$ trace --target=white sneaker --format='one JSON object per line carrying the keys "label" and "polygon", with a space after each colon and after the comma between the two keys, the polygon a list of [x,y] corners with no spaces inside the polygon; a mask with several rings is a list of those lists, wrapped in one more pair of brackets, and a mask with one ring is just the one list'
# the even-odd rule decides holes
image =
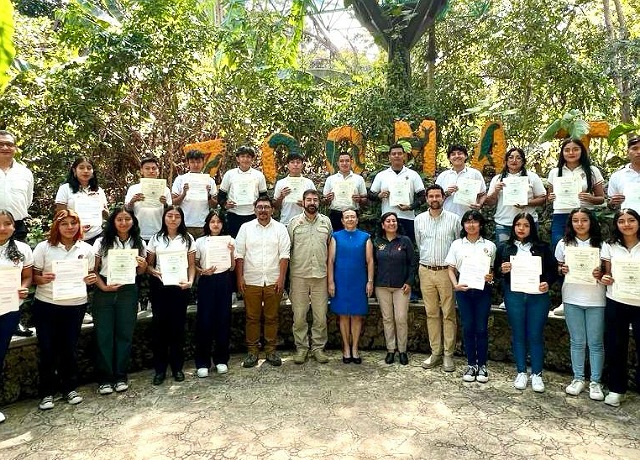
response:
{"label": "white sneaker", "polygon": [[553,314],[556,316],[564,316],[564,305],[562,302],[558,307],[553,310]]}
{"label": "white sneaker", "polygon": [[113,389],[111,385],[109,384],[103,384],[99,386],[98,393],[101,395],[106,395],[111,394],[113,393]]}
{"label": "white sneaker", "polygon": [[78,391],[73,390],[68,393],[66,397],[68,403],[72,405],[76,405],[82,402],[83,400],[82,396],[81,396],[76,392]]}
{"label": "white sneaker", "polygon": [[0,412],[0,423],[4,422],[6,419],[6,418],[2,412]]}
{"label": "white sneaker", "polygon": [[209,372],[207,368],[202,367],[197,369],[197,376],[200,378],[205,378],[209,376]]}
{"label": "white sneaker", "polygon": [[534,392],[542,393],[545,389],[545,387],[541,374],[531,374],[531,385]]}
{"label": "white sneaker", "polygon": [[472,382],[476,380],[477,372],[477,368],[476,366],[468,365],[466,370],[462,377],[463,381],[468,382]]}
{"label": "white sneaker", "polygon": [[123,381],[118,381],[120,382],[117,382],[114,388],[116,392],[123,392],[128,390],[128,383]]}
{"label": "white sneaker", "polygon": [[40,402],[38,406],[40,410],[49,410],[54,408],[54,400],[53,396],[45,396]]}
{"label": "white sneaker", "polygon": [[605,404],[615,407],[619,407],[623,398],[623,394],[621,394],[613,392],[609,392],[605,398],[604,401]]}
{"label": "white sneaker", "polygon": [[602,389],[602,387],[600,383],[596,382],[590,382],[589,387],[589,395],[590,399],[598,401],[601,401],[605,399]]}
{"label": "white sneaker", "polygon": [[216,368],[217,373],[222,374],[224,374],[228,372],[228,366],[225,364],[218,364],[217,363]]}
{"label": "white sneaker", "polygon": [[513,383],[514,388],[519,389],[517,390],[522,390],[526,389],[528,380],[526,372],[520,372],[522,373],[518,373]]}
{"label": "white sneaker", "polygon": [[583,380],[573,379],[571,383],[565,388],[565,392],[570,395],[575,396],[577,396],[583,391],[585,387],[585,383]]}
{"label": "white sneaker", "polygon": [[93,319],[91,315],[89,313],[85,313],[82,323],[85,324],[91,324],[93,323]]}

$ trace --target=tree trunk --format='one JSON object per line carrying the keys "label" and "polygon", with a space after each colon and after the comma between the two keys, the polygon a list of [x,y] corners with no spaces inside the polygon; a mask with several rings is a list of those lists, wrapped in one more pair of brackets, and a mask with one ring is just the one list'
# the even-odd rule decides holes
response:
{"label": "tree trunk", "polygon": [[[615,51],[614,62],[617,68],[612,78],[618,90],[620,101],[620,121],[623,123],[632,123],[630,92],[630,85],[625,73],[627,60],[624,52]],[[612,49],[616,42],[622,42],[627,41],[629,37],[629,33],[620,0],[613,0],[615,7],[618,25],[616,34],[616,28],[614,28],[610,4],[609,0],[603,0],[603,10],[605,27]]]}

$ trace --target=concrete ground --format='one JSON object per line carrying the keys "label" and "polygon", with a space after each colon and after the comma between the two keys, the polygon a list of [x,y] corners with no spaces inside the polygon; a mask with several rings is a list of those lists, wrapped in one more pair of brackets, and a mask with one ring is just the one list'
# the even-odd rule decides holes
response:
{"label": "concrete ground", "polygon": [[198,380],[192,362],[186,366],[187,381],[176,383],[170,378],[160,387],[151,386],[152,370],[132,374],[128,392],[103,396],[96,394],[97,384],[80,387],[84,402],[74,407],[59,399],[53,411],[38,411],[36,400],[27,400],[2,408],[8,420],[0,425],[0,459],[20,459],[432,459],[640,459],[640,396],[631,392],[619,409],[590,400],[586,393],[574,398],[563,393],[570,376],[545,372],[546,393],[536,394],[529,387],[523,392],[513,389],[514,368],[510,364],[490,363],[490,381],[486,384],[461,382],[464,360],[456,358],[457,371],[445,374],[441,369],[426,371],[419,366],[426,355],[412,354],[410,366],[384,365],[384,352],[363,352],[363,365],[342,365],[340,352],[330,351],[331,363],[322,365],[312,361],[296,366],[287,352],[283,366],[276,369],[262,360],[258,368],[242,369],[240,355],[232,356],[229,373]]}

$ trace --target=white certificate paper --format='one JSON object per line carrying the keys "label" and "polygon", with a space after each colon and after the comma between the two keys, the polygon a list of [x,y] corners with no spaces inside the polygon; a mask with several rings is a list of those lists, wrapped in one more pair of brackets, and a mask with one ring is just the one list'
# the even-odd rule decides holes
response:
{"label": "white certificate paper", "polygon": [[393,181],[389,184],[389,205],[392,206],[407,205],[407,206],[411,204],[410,187],[409,180],[401,178]]}
{"label": "white certificate paper", "polygon": [[353,207],[353,196],[355,193],[355,187],[349,180],[345,180],[334,183],[332,191],[334,194],[333,205],[335,208],[344,209],[348,208]]}
{"label": "white certificate paper", "polygon": [[21,288],[21,268],[12,266],[0,266],[0,315],[10,312],[19,310],[20,299],[18,290]]}
{"label": "white certificate paper", "polygon": [[629,208],[636,210],[634,211],[640,212],[640,184],[636,183],[632,183],[625,185],[623,192],[625,199],[621,206],[622,209]]}
{"label": "white certificate paper", "polygon": [[305,190],[303,190],[304,186],[304,181],[302,177],[287,177],[287,185],[290,189],[290,193],[284,197],[284,203],[292,203],[296,204],[303,199],[303,194]]}
{"label": "white certificate paper", "polygon": [[612,276],[614,280],[612,287],[612,293],[614,297],[633,300],[637,301],[640,297],[640,261],[627,259],[612,259],[611,264]]}
{"label": "white certificate paper", "polygon": [[563,176],[554,178],[553,191],[556,197],[553,203],[553,209],[571,209],[580,207],[580,203],[578,195],[580,192],[580,183],[572,176],[565,177]]}
{"label": "white certificate paper", "polygon": [[206,251],[205,264],[203,264],[206,269],[216,267],[216,273],[220,273],[226,271],[231,268],[231,257],[228,245],[231,240],[231,236],[208,236],[206,242]]}
{"label": "white certificate paper", "polygon": [[485,288],[485,277],[490,271],[491,258],[483,254],[479,256],[473,256],[465,257],[462,262],[458,283],[466,285],[470,288],[482,290]]}
{"label": "white certificate paper", "polygon": [[526,206],[528,202],[529,180],[527,176],[510,176],[503,179],[504,186],[502,192],[503,204],[507,206],[515,206],[517,205]]}
{"label": "white certificate paper", "polygon": [[52,270],[56,278],[52,281],[53,295],[53,300],[65,300],[86,297],[87,293],[87,288],[84,279],[88,274],[88,259],[82,258],[80,259],[54,260],[52,264]]}
{"label": "white certificate paper", "polygon": [[135,284],[137,263],[136,256],[138,256],[138,249],[108,249],[107,285],[113,285],[120,284],[124,285],[129,284]]}
{"label": "white certificate paper", "polygon": [[539,293],[540,277],[542,273],[542,261],[540,256],[534,256],[520,255],[520,256],[510,256],[511,268],[510,274],[511,286],[511,290],[515,292],[532,293]]}
{"label": "white certificate paper", "polygon": [[165,286],[174,285],[178,285],[182,282],[188,282],[188,259],[186,250],[180,250],[178,251],[171,251],[161,252],[157,254],[159,262],[162,281]]}
{"label": "white certificate paper", "polygon": [[567,246],[565,248],[565,264],[570,268],[565,278],[565,283],[579,284],[584,285],[597,285],[597,281],[593,276],[593,270],[600,266],[600,252],[598,248]]}
{"label": "white certificate paper", "polygon": [[184,181],[184,182],[189,184],[189,189],[187,190],[186,199],[192,201],[208,201],[209,197],[209,192],[206,187],[210,184],[210,176],[206,174],[196,173],[188,173]]}
{"label": "white certificate paper", "polygon": [[252,177],[243,178],[241,177],[235,179],[231,187],[230,200],[234,202],[237,206],[244,205],[253,205],[256,198],[255,192],[256,190],[256,180]]}
{"label": "white certificate paper", "polygon": [[81,225],[98,226],[102,226],[102,218],[103,206],[98,193],[90,195],[82,193],[76,194],[74,204],[74,208],[80,219]]}
{"label": "white certificate paper", "polygon": [[139,202],[141,206],[148,207],[163,207],[163,203],[159,200],[164,194],[166,186],[166,179],[162,179],[140,178],[141,192],[144,196],[144,201]]}
{"label": "white certificate paper", "polygon": [[479,189],[480,189],[481,181],[476,179],[459,178],[456,184],[458,189],[453,195],[453,203],[468,206],[476,203]]}

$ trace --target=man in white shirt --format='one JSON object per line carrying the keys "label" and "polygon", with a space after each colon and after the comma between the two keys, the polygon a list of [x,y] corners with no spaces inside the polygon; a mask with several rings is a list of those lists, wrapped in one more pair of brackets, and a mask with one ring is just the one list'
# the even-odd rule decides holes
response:
{"label": "man in white shirt", "polygon": [[[202,174],[204,166],[204,155],[201,151],[195,150],[191,150],[186,153],[186,158],[189,170],[188,173],[178,176],[174,182],[172,188],[172,204],[180,206],[184,212],[185,220],[185,224],[190,234],[195,238],[202,236],[205,219],[210,209],[217,206],[216,196],[217,190],[214,180],[208,175]],[[206,183],[206,196],[198,193],[194,199],[188,192],[191,187],[190,182],[194,182],[193,187],[194,192],[201,187],[201,183]]]}
{"label": "man in white shirt", "polygon": [[[631,208],[640,213],[640,136],[634,136],[627,141],[627,155],[630,162],[628,164],[614,172],[610,177],[607,192],[609,196],[609,206],[613,208],[621,207],[626,208]],[[625,190],[630,195],[633,191],[635,196],[627,196],[625,194]]]}
{"label": "man in white shirt", "polygon": [[309,179],[302,176],[302,171],[304,164],[304,158],[298,153],[290,153],[287,157],[288,176],[277,181],[274,190],[274,204],[276,209],[280,209],[280,216],[279,221],[285,225],[289,223],[293,217],[303,212],[302,197],[303,192],[310,189],[315,189],[315,184]]}
{"label": "man in white shirt", "polygon": [[419,249],[420,260],[419,273],[420,285],[427,317],[427,326],[431,352],[431,356],[421,364],[429,370],[442,362],[444,371],[452,373],[455,369],[453,358],[456,340],[456,316],[453,286],[448,274],[448,266],[445,260],[451,244],[459,236],[461,229],[460,217],[453,213],[443,210],[444,194],[443,188],[436,184],[428,187],[426,193],[429,210],[416,216],[415,223],[416,243]]}
{"label": "man in white shirt", "polygon": [[338,172],[328,177],[325,182],[323,190],[324,204],[329,204],[329,217],[334,231],[338,231],[343,229],[342,218],[342,211],[349,209],[357,210],[362,206],[366,205],[367,201],[367,193],[364,179],[359,175],[353,172],[351,168],[352,164],[352,156],[347,152],[340,152],[338,159]]}
{"label": "man in white shirt", "polygon": [[[452,168],[439,174],[435,183],[443,188],[445,192],[444,210],[457,214],[461,218],[468,209],[480,209],[486,197],[486,185],[481,172],[465,165],[468,158],[467,148],[462,145],[452,144],[447,151],[447,156],[452,166]],[[465,182],[466,183],[463,191],[467,191],[468,184],[474,184],[473,197],[467,204],[455,203],[455,196]]]}
{"label": "man in white shirt", "polygon": [[286,226],[272,219],[273,203],[269,197],[264,196],[257,199],[254,204],[256,219],[242,224],[236,238],[236,270],[238,290],[244,295],[246,318],[246,341],[248,353],[243,362],[243,367],[247,368],[257,366],[260,337],[260,322],[264,313],[264,330],[266,361],[275,366],[279,366],[283,363],[276,351],[279,317],[278,312],[283,290],[290,254],[290,241]]}
{"label": "man in white shirt", "polygon": [[373,200],[378,199],[382,201],[381,208],[381,214],[388,212],[396,212],[398,224],[402,225],[405,235],[415,242],[414,228],[415,210],[420,208],[425,199],[425,187],[419,174],[405,166],[406,154],[402,145],[398,144],[392,144],[389,150],[390,167],[376,175],[370,190],[369,198]]}
{"label": "man in white shirt", "polygon": [[238,167],[225,172],[221,183],[218,198],[219,205],[226,210],[226,229],[229,235],[235,238],[242,224],[255,219],[254,208],[253,204],[258,197],[267,196],[267,189],[265,176],[262,172],[251,167],[256,154],[253,148],[246,146],[241,146],[236,150],[235,154]]}

